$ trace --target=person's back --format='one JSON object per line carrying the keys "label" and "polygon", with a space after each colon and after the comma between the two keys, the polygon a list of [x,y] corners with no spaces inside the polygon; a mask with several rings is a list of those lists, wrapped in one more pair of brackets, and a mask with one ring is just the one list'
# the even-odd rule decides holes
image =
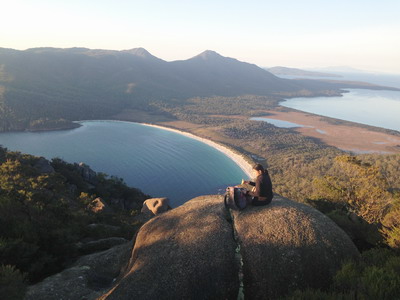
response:
{"label": "person's back", "polygon": [[268,171],[264,169],[262,165],[256,164],[253,168],[257,175],[255,182],[247,181],[245,182],[256,187],[250,192],[247,194],[253,197],[251,204],[256,206],[261,205],[267,205],[272,201],[273,197],[272,184]]}
{"label": "person's back", "polygon": [[[260,201],[266,201],[269,203],[272,201],[273,197],[272,187],[272,183],[269,174],[267,170],[264,170],[263,174],[262,174],[257,177],[257,182],[259,179],[259,190],[258,197]],[[257,188],[257,183],[256,186]]]}

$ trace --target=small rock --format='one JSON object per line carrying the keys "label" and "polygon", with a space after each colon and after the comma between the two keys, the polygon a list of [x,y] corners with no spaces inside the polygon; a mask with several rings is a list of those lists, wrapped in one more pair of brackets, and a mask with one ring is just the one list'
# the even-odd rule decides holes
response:
{"label": "small rock", "polygon": [[157,215],[166,211],[170,208],[169,203],[169,199],[167,198],[152,198],[145,201],[144,200],[143,206],[141,212],[146,214],[149,213],[154,214],[152,215]]}
{"label": "small rock", "polygon": [[93,212],[96,213],[110,213],[114,211],[111,208],[102,198],[99,197],[95,199],[88,205],[88,209]]}

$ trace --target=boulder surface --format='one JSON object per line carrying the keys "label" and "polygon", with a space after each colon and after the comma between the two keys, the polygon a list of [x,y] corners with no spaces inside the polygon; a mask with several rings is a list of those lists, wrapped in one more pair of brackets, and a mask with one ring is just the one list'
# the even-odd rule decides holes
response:
{"label": "boulder surface", "polygon": [[233,238],[231,224],[227,220],[228,215],[222,204],[222,196],[203,196],[194,199],[177,208],[168,211],[155,217],[142,226],[137,236],[130,263],[127,272],[114,288],[113,288],[100,299],[236,299],[239,287],[238,268],[235,256],[236,243]]}
{"label": "boulder surface", "polygon": [[149,213],[153,215],[157,215],[166,211],[170,208],[169,203],[169,199],[164,197],[165,198],[153,198],[145,200],[141,211],[143,213]]}
{"label": "boulder surface", "polygon": [[359,254],[357,249],[348,236],[330,219],[312,207],[277,196],[276,195],[270,205],[257,207],[251,206],[242,211],[232,211],[236,236],[241,246],[241,253],[243,262],[244,292],[246,299],[275,299],[284,295],[289,291],[308,287],[323,288],[330,284],[330,279],[340,267],[343,261],[350,258],[357,258]]}
{"label": "boulder surface", "polygon": [[72,266],[57,274],[50,276],[38,283],[29,287],[24,300],[52,300],[56,299],[71,300],[82,299],[89,300],[93,300],[104,294],[111,286],[115,277],[117,277],[125,268],[130,255],[130,251],[132,247],[132,243],[131,242],[114,247],[105,251],[81,257]]}
{"label": "boulder surface", "polygon": [[[292,290],[313,287],[320,288],[330,284],[330,279],[340,267],[343,260],[358,257],[359,253],[349,237],[332,221],[314,208],[276,196],[270,205],[262,207],[249,207],[241,211],[227,211],[224,206],[222,196],[202,196],[187,202],[181,206],[157,216],[143,226],[138,234],[127,272],[115,286],[100,299],[237,299],[239,291],[239,278],[243,278],[245,299],[275,299],[283,296]],[[240,244],[240,252],[243,265],[240,271],[240,262],[234,254]]]}
{"label": "boulder surface", "polygon": [[[304,289],[308,287],[322,288],[330,284],[330,280],[345,259],[358,258],[359,254],[349,237],[327,217],[313,208],[278,196],[269,205],[261,207],[248,207],[241,211],[228,211],[224,206],[222,196],[213,195],[195,198],[176,208],[157,215],[142,226],[137,234],[133,249],[129,251],[129,243],[82,258],[71,268],[50,277],[30,288],[26,299],[105,299],[110,300],[139,299],[237,299],[243,292],[240,286],[244,286],[244,295],[246,299],[278,299],[295,289]],[[118,276],[115,283],[112,279]]]}

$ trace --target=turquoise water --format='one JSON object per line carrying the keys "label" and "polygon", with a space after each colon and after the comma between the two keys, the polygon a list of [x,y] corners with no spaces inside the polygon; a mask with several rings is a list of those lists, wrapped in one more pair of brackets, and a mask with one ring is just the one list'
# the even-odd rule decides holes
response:
{"label": "turquoise water", "polygon": [[287,121],[274,119],[263,117],[253,117],[249,120],[261,121],[269,123],[277,127],[284,128],[289,128],[304,127],[304,126],[299,124]]}
{"label": "turquoise water", "polygon": [[369,125],[400,131],[400,91],[353,89],[349,89],[349,93],[343,94],[343,97],[325,97],[303,98],[294,98],[283,101],[280,105],[303,111],[330,117],[359,123]]}
{"label": "turquoise water", "polygon": [[129,122],[105,121],[85,121],[80,128],[64,131],[0,133],[0,144],[8,149],[45,157],[49,159],[59,157],[68,162],[84,162],[96,171],[122,177],[128,185],[138,188],[154,197],[169,197],[172,206],[177,206],[199,195],[222,193],[226,186],[239,183],[242,178],[248,178],[245,174],[234,162],[219,151],[201,142],[173,132]]}

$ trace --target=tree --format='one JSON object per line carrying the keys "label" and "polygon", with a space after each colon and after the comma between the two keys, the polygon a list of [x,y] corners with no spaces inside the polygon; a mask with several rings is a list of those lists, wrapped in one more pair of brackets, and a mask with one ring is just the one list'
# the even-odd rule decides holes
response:
{"label": "tree", "polygon": [[315,198],[326,199],[334,202],[346,209],[355,213],[370,223],[379,223],[385,215],[393,200],[393,195],[388,191],[389,187],[385,178],[383,177],[378,168],[368,163],[364,163],[355,156],[344,155],[336,157],[333,168],[324,177],[316,178],[313,183],[316,187]]}

